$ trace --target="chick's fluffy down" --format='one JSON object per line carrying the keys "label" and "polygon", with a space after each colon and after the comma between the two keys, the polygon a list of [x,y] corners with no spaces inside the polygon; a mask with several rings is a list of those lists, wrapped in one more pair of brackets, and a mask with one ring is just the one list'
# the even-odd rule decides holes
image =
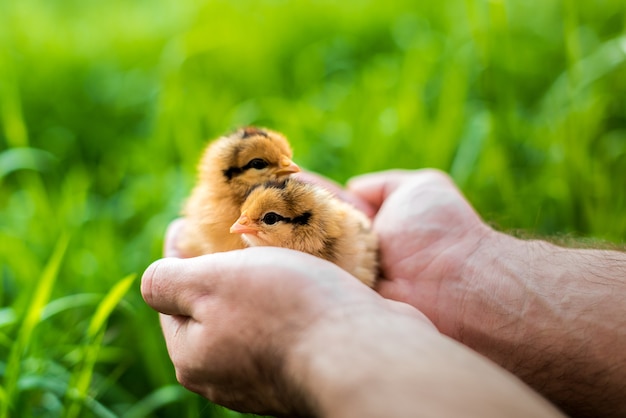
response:
{"label": "chick's fluffy down", "polygon": [[235,220],[250,188],[270,180],[279,180],[299,170],[292,160],[292,151],[286,138],[277,132],[257,127],[245,127],[227,136],[223,136],[208,144],[198,164],[198,180],[182,211],[187,221],[178,243],[179,250],[186,256],[196,256],[204,254],[246,248],[240,238],[229,233],[229,228]]}
{"label": "chick's fluffy down", "polygon": [[230,231],[240,233],[245,243],[250,246],[262,245],[283,247],[309,253],[335,263],[369,286],[373,286],[378,275],[377,252],[377,239],[371,228],[370,220],[361,212],[352,206],[336,198],[323,188],[291,178],[283,181],[266,183],[256,187],[250,192],[241,209],[241,215]]}

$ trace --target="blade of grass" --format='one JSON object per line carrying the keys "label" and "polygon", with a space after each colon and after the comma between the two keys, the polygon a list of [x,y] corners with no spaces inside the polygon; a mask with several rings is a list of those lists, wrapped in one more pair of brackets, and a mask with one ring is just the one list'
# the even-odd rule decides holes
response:
{"label": "blade of grass", "polygon": [[128,291],[137,276],[133,274],[122,279],[112,288],[99,305],[94,314],[87,330],[87,341],[84,347],[84,353],[82,361],[76,372],[72,377],[71,382],[68,389],[67,398],[69,404],[67,409],[66,418],[80,417],[82,406],[89,403],[91,398],[88,394],[94,370],[106,328],[105,327],[106,322],[110,315]]}
{"label": "blade of grass", "polygon": [[17,319],[16,316],[14,309],[10,307],[8,307],[0,309],[0,328],[6,326],[6,325],[10,325],[15,323]]}
{"label": "blade of grass", "polygon": [[0,404],[0,417],[5,418],[9,417],[11,408],[15,400],[17,384],[20,374],[20,367],[23,356],[27,350],[35,329],[41,318],[41,314],[49,298],[53,287],[57,279],[61,263],[64,257],[69,241],[69,235],[63,235],[58,241],[55,249],[47,264],[44,269],[40,278],[31,302],[28,307],[26,315],[18,332],[17,338],[10,351],[7,362],[6,370],[4,378],[5,401]]}
{"label": "blade of grass", "polygon": [[[617,37],[605,42],[592,53],[574,64],[578,69],[579,78],[576,85],[570,86],[567,72],[562,73],[554,82],[547,91],[541,101],[541,106],[539,114],[549,116],[550,118],[561,117],[568,111],[571,106],[571,101],[582,91],[621,66],[626,62],[626,35]],[[573,89],[573,94],[569,91]]]}
{"label": "blade of grass", "polygon": [[96,335],[104,325],[106,321],[114,309],[125,295],[136,278],[136,274],[131,274],[124,278],[113,287],[98,307],[90,323],[88,330],[88,337],[95,337]]}
{"label": "blade of grass", "polygon": [[468,121],[465,131],[460,140],[457,151],[450,168],[450,173],[460,187],[464,187],[475,170],[486,142],[490,134],[492,127],[491,115],[487,110],[483,109],[481,113],[479,113],[472,119]]}
{"label": "blade of grass", "polygon": [[180,385],[170,385],[159,388],[135,404],[123,415],[123,418],[140,418],[148,416],[160,408],[168,404],[176,402],[189,397],[189,392]]}
{"label": "blade of grass", "polygon": [[0,63],[5,63],[0,65],[0,92],[0,119],[2,122],[4,134],[6,136],[8,144],[13,147],[23,147],[28,146],[29,141],[27,128],[23,118],[21,99],[17,86],[18,85],[13,69],[8,67],[12,60],[7,53],[2,53]]}
{"label": "blade of grass", "polygon": [[0,388],[0,404],[8,404],[9,401],[7,392],[6,391],[1,385]]}
{"label": "blade of grass", "polygon": [[81,294],[75,294],[56,299],[49,303],[44,309],[42,313],[42,320],[46,320],[51,317],[65,311],[73,309],[97,304],[101,296],[94,293],[85,293]]}

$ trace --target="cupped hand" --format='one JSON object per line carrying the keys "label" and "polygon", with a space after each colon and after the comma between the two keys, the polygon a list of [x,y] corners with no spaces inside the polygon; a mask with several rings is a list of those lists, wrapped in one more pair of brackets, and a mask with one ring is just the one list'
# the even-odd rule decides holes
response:
{"label": "cupped hand", "polygon": [[[346,189],[324,177],[311,173],[298,173],[298,179],[317,184],[327,189],[343,200],[349,202],[373,218],[373,228],[379,236],[381,276],[376,288],[382,296],[409,304],[421,311],[443,332],[459,340],[463,340],[461,334],[463,311],[468,302],[468,293],[479,287],[484,293],[497,284],[482,283],[476,286],[471,269],[471,258],[478,249],[498,248],[491,245],[498,234],[484,223],[447,174],[431,169],[414,171],[396,170],[363,175],[352,179]],[[171,224],[166,236],[165,257],[184,257],[176,247],[176,235],[183,220],[177,220]]]}
{"label": "cupped hand", "polygon": [[383,276],[376,289],[385,297],[408,303],[420,310],[443,332],[454,337],[458,336],[465,296],[472,285],[466,271],[467,263],[483,241],[491,237],[494,231],[484,223],[447,175],[437,170],[428,169],[415,171],[402,171],[398,170],[369,174],[354,178],[348,183],[348,190],[371,205],[376,213],[373,226],[379,237],[381,270]]}
{"label": "cupped hand", "polygon": [[[332,324],[334,317],[346,318],[382,309],[408,314],[431,325],[425,317],[406,305],[386,300],[333,264],[310,255],[282,248],[257,247],[243,250],[219,253],[189,259],[167,258],[155,262],[145,272],[142,281],[142,294],[147,303],[159,312],[166,342],[179,382],[189,389],[217,403],[238,411],[291,416],[312,414],[313,405],[297,390],[298,384],[291,381],[290,362],[297,343],[321,322]],[[183,220],[172,225],[167,242],[172,243]],[[167,255],[174,255],[166,246]]]}

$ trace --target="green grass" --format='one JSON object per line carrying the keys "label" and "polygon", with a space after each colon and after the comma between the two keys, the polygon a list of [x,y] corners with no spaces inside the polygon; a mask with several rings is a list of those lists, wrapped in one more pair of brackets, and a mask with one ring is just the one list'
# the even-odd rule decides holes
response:
{"label": "green grass", "polygon": [[258,124],[282,131],[292,140],[298,163],[340,181],[360,173],[391,168],[437,167],[449,171],[484,218],[499,228],[543,236],[567,235],[623,245],[626,235],[626,4],[622,0],[529,2],[520,0],[462,1],[316,1],[252,0],[202,2],[187,0],[84,1],[0,0],[0,417],[188,417],[233,415],[177,386],[155,314],[142,302],[137,279],[149,263],[160,256],[163,232],[192,185],[196,161],[206,141],[243,124]]}

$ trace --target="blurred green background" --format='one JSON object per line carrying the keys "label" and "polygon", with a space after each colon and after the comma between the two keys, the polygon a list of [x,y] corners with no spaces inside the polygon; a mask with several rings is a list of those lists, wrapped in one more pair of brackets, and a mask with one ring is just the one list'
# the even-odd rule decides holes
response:
{"label": "blurred green background", "polygon": [[236,416],[178,387],[164,347],[156,314],[141,301],[138,278],[148,264],[160,256],[163,232],[193,184],[195,165],[205,142],[246,123],[280,130],[291,139],[297,163],[341,182],[358,173],[391,168],[438,167],[450,173],[483,217],[500,229],[544,236],[564,234],[623,245],[626,234],[626,3],[622,0],[308,1],[85,0],[0,0],[0,417],[171,417]]}

